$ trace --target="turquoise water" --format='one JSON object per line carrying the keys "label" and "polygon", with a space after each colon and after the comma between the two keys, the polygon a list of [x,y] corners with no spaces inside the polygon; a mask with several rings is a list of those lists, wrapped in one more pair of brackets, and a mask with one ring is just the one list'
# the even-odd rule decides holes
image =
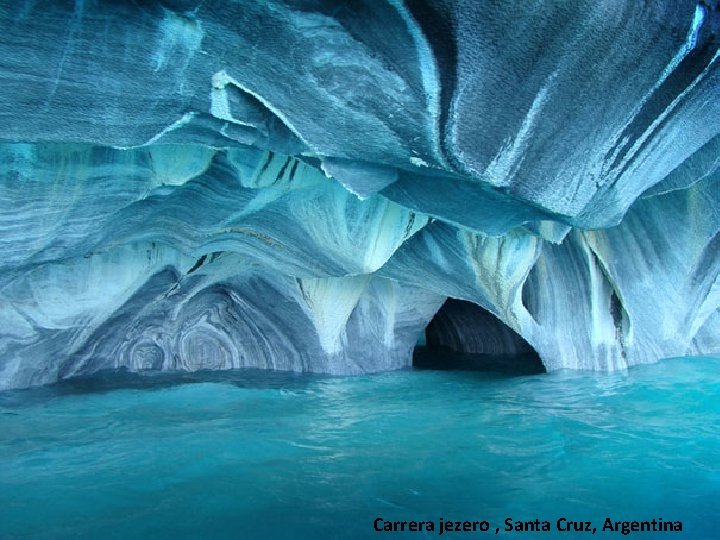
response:
{"label": "turquoise water", "polygon": [[374,519],[406,520],[488,520],[490,532],[444,533],[443,538],[489,537],[499,528],[499,537],[531,538],[582,537],[588,533],[505,533],[503,520],[549,520],[554,530],[558,518],[590,520],[601,538],[625,538],[620,534],[600,530],[605,519],[682,521],[683,533],[630,533],[630,538],[720,538],[720,360],[687,358],[635,368],[624,374],[559,373],[514,377],[468,372],[406,371],[352,378],[338,378],[253,372],[182,375],[110,375],[36,390],[0,393],[0,538],[346,538],[439,537],[437,532],[384,533],[374,531]]}

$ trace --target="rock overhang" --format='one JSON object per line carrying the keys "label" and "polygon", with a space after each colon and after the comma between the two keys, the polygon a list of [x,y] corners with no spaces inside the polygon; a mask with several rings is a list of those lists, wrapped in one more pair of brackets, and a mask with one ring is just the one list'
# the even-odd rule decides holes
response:
{"label": "rock overhang", "polygon": [[[548,368],[616,369],[670,355],[718,351],[718,205],[718,71],[717,9],[704,2],[661,2],[641,8],[633,3],[545,2],[528,8],[467,2],[232,2],[169,2],[18,2],[6,5],[0,81],[8,98],[2,103],[2,226],[6,257],[2,268],[2,386],[24,386],[104,367],[239,367],[254,362],[272,368],[351,373],[407,366],[416,337],[447,297],[473,301],[495,315],[534,346]],[[272,335],[293,361],[281,362],[267,336]],[[248,330],[251,312],[266,325]]]}

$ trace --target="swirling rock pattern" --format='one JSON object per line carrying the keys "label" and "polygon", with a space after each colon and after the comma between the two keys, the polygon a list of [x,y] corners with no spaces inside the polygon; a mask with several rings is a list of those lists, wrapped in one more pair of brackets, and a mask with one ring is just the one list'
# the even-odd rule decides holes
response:
{"label": "swirling rock pattern", "polygon": [[[548,0],[523,4],[434,0],[333,2],[321,0],[100,2],[92,0],[0,1],[0,119],[0,388],[30,386],[106,368],[197,370],[247,367],[351,374],[409,366],[415,342],[447,297],[475,302],[518,334],[539,353],[546,368],[619,369],[665,356],[720,352],[720,7],[712,1],[609,2]],[[501,343],[508,329],[474,321],[455,328],[470,343]]]}

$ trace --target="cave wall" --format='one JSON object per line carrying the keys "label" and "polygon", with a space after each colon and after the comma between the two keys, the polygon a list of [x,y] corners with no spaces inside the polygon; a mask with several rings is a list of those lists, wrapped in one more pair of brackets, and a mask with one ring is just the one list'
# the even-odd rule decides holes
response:
{"label": "cave wall", "polygon": [[428,348],[435,349],[439,348],[461,353],[499,355],[503,354],[510,355],[519,355],[535,352],[525,340],[496,317],[476,304],[464,301],[449,299],[443,305],[430,322],[425,330],[425,343]]}
{"label": "cave wall", "polygon": [[672,355],[719,353],[720,265],[720,158],[719,11],[715,2],[668,1],[641,6],[635,2],[552,1],[524,4],[459,1],[364,2],[284,1],[257,2],[25,0],[0,2],[0,22],[5,30],[0,46],[0,276],[0,388],[30,386],[105,368],[214,369],[244,366],[351,374],[409,366],[416,338],[448,297],[478,304],[527,341],[549,369],[619,369]]}

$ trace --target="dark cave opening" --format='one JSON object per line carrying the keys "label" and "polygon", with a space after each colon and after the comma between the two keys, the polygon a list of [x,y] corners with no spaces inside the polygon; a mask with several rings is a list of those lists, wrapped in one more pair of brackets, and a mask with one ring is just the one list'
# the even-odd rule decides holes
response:
{"label": "dark cave opening", "polygon": [[448,299],[426,327],[424,337],[424,344],[416,346],[413,356],[413,367],[422,369],[483,371],[517,375],[542,373],[546,371],[538,354],[527,341],[487,310],[471,302],[453,299]]}

